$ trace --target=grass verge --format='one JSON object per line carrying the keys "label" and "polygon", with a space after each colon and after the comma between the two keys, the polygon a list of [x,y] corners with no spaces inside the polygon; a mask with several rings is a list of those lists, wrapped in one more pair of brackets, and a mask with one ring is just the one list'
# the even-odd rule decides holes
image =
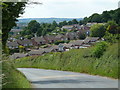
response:
{"label": "grass verge", "polygon": [[90,48],[84,49],[73,49],[67,52],[61,52],[63,53],[58,52],[54,53],[50,53],[42,56],[32,57],[27,57],[20,59],[15,60],[14,63],[16,67],[27,68],[34,68],[49,69],[58,70],[71,71],[83,73],[86,73],[94,75],[98,75],[110,77],[114,78],[118,78],[118,43],[110,45],[109,45],[106,50],[100,58],[92,57],[90,56],[92,49],[93,51],[94,46]]}
{"label": "grass verge", "polygon": [[31,84],[30,83],[22,73],[17,70],[16,69],[12,63],[8,61],[3,61],[2,66],[2,72],[4,76],[3,75],[2,86],[3,89],[8,88],[31,88]]}

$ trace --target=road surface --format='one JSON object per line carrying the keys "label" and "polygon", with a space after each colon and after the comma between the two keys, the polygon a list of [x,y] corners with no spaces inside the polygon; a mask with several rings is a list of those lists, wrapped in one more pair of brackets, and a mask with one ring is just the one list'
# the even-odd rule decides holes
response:
{"label": "road surface", "polygon": [[33,88],[118,88],[118,80],[116,80],[104,77],[90,75],[79,73],[69,72],[65,71],[49,70],[40,69],[26,68],[18,68],[18,70],[22,72],[32,84]]}

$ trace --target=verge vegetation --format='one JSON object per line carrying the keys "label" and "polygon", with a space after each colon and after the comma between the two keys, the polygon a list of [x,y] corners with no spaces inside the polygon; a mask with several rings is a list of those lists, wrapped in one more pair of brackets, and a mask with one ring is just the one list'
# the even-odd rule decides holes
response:
{"label": "verge vegetation", "polygon": [[3,61],[2,66],[2,71],[3,75],[2,86],[3,90],[5,88],[31,88],[31,84],[30,83],[22,73],[17,70],[16,69],[12,63],[13,62]]}
{"label": "verge vegetation", "polygon": [[[105,76],[114,78],[118,78],[118,43],[111,44],[107,44],[107,45],[109,46],[103,47],[103,43],[105,46],[106,44],[102,42],[102,43],[99,43],[94,46],[90,48],[84,49],[73,49],[69,51],[65,52],[59,52],[51,53],[41,56],[37,56],[27,57],[15,60],[14,59],[14,63],[16,67],[33,68],[51,69],[58,70],[71,71],[83,73],[87,73],[89,74]],[[101,49],[102,48],[102,52],[99,50],[97,49]],[[96,52],[96,48],[97,50],[99,52]],[[102,55],[97,55],[100,54]]]}

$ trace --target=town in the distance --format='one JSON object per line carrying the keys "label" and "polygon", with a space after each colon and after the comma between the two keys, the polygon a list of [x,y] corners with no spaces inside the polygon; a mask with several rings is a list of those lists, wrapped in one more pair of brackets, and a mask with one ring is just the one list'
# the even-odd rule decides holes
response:
{"label": "town in the distance", "polygon": [[[10,51],[11,56],[9,56],[13,59],[21,58],[23,57],[37,55],[43,55],[50,52],[61,52],[68,51],[71,49],[75,49],[88,48],[92,46],[97,42],[99,42],[104,40],[106,39],[101,36],[104,36],[105,32],[105,28],[104,27],[108,25],[108,23],[114,23],[114,21],[110,21],[107,23],[106,21],[108,21],[106,17],[101,20],[100,18],[100,15],[95,13],[91,16],[87,18],[86,16],[84,19],[74,19],[67,21],[67,19],[63,19],[64,21],[55,22],[54,18],[50,19],[54,21],[52,21],[47,23],[42,22],[41,24],[39,21],[35,20],[34,19],[27,23],[25,22],[18,22],[16,27],[15,27],[10,31],[9,36],[7,43],[8,48]],[[100,27],[101,31],[94,34],[93,34],[94,30],[90,30],[97,26]],[[104,11],[102,15],[101,16],[104,15],[108,14],[113,11],[112,10],[110,11]],[[114,11],[115,13],[118,9]],[[91,31],[92,33],[93,35],[91,35]],[[97,35],[98,34],[100,35]]]}

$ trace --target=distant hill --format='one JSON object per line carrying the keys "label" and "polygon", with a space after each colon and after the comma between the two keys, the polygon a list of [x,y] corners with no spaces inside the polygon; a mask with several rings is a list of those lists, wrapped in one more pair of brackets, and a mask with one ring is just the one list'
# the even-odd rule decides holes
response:
{"label": "distant hill", "polygon": [[20,21],[17,23],[28,23],[32,20],[35,20],[39,22],[40,23],[52,23],[54,21],[58,22],[57,23],[67,20],[65,21],[70,21],[74,19],[78,20],[79,21],[83,19],[81,18],[26,18],[24,19],[17,19]]}

